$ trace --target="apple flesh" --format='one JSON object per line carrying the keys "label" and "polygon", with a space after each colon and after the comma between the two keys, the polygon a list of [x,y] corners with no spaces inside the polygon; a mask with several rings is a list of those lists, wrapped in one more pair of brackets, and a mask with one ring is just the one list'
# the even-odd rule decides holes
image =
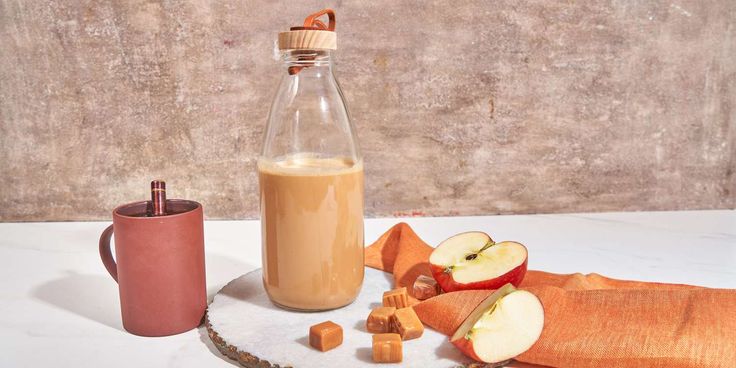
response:
{"label": "apple flesh", "polygon": [[495,243],[488,234],[481,232],[466,232],[451,237],[439,244],[431,254],[429,260],[431,273],[445,292],[476,289],[488,289],[495,290],[508,283],[517,286],[521,283],[527,270],[528,256],[527,249],[520,243],[509,241]]}
{"label": "apple flesh", "polygon": [[542,304],[535,295],[527,291],[515,289],[512,285],[507,284],[484,300],[469,316],[450,339],[452,343],[466,355],[475,360],[487,363],[497,363],[506,361],[515,357],[528,350],[540,337],[544,324],[544,312]]}

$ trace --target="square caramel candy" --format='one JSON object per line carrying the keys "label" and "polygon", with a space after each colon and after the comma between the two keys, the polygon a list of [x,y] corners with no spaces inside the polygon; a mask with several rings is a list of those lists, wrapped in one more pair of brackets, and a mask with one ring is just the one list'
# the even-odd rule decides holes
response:
{"label": "square caramel candy", "polygon": [[383,301],[382,303],[384,307],[388,307],[403,308],[408,306],[408,297],[406,287],[399,288],[384,292],[383,297]]}
{"label": "square caramel candy", "polygon": [[372,338],[372,357],[374,362],[379,363],[397,363],[402,361],[403,356],[402,341],[400,336],[395,333],[385,333],[381,334],[375,334]]}
{"label": "square caramel candy", "polygon": [[408,340],[420,337],[423,334],[424,328],[422,323],[415,312],[412,307],[407,307],[405,308],[401,308],[396,310],[392,318],[392,331],[397,333],[401,336],[402,340]]}
{"label": "square caramel candy", "polygon": [[413,296],[420,300],[425,300],[435,296],[441,294],[441,288],[434,278],[424,275],[418,276],[413,285]]}
{"label": "square caramel candy", "polygon": [[322,351],[322,352],[330,350],[342,344],[343,340],[343,332],[342,327],[331,321],[326,321],[321,323],[311,326],[309,332],[309,344],[316,349]]}
{"label": "square caramel candy", "polygon": [[391,320],[393,316],[396,309],[395,307],[379,307],[372,310],[368,317],[366,321],[366,328],[368,332],[373,333],[386,333],[391,332]]}

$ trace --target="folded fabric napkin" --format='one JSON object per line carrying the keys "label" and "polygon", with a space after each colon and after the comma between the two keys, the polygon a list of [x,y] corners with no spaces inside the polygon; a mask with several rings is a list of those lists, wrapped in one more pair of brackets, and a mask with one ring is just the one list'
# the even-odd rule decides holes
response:
{"label": "folded fabric napkin", "polygon": [[[545,322],[541,337],[528,351],[517,357],[517,361],[554,367],[736,367],[736,290],[706,288],[686,285],[617,280],[594,274],[573,274],[565,275],[529,270],[520,287],[535,294],[541,300],[545,313]],[[398,223],[365,250],[366,266],[393,273],[396,287],[406,286],[411,293],[414,280],[420,275],[431,276],[428,260],[433,248],[421,240],[406,223]],[[490,294],[491,290],[472,290],[445,293],[421,302],[411,296],[410,301],[423,323],[447,335],[452,335],[475,307]]]}

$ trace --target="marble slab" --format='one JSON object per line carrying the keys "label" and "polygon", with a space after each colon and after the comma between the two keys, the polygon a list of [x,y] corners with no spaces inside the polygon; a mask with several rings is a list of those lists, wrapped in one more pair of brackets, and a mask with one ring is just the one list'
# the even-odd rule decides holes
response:
{"label": "marble slab", "polygon": [[[263,288],[261,269],[256,270],[235,279],[226,285],[214,298],[208,309],[208,318],[213,330],[229,345],[277,366],[337,368],[347,367],[356,368],[377,367],[372,358],[372,335],[365,329],[365,320],[372,309],[381,306],[383,292],[392,289],[392,276],[376,269],[366,268],[363,286],[356,300],[348,306],[335,310],[320,312],[298,312],[285,310],[272,304]],[[411,366],[429,368],[441,368],[462,366],[472,362],[450,343],[447,336],[427,328],[420,338],[403,341],[403,364],[382,364],[381,367]],[[335,322],[343,328],[343,344],[327,352],[321,352],[309,346],[308,338],[309,327],[328,320]]]}

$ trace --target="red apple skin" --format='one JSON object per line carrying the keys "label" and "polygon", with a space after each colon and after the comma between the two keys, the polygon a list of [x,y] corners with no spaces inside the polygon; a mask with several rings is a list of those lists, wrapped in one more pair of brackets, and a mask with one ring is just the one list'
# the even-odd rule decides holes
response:
{"label": "red apple skin", "polygon": [[471,340],[462,337],[462,338],[450,342],[454,345],[464,354],[470,358],[476,361],[482,361],[477,355],[474,350],[473,345]]}
{"label": "red apple skin", "polygon": [[457,282],[452,278],[452,274],[444,272],[444,268],[436,265],[430,264],[431,273],[435,279],[440,285],[444,292],[449,292],[463,290],[483,290],[481,289],[495,290],[501,287],[507,283],[511,283],[514,287],[518,287],[522,281],[527,270],[528,256],[522,264],[502,275],[493,279],[474,282],[465,284]]}

